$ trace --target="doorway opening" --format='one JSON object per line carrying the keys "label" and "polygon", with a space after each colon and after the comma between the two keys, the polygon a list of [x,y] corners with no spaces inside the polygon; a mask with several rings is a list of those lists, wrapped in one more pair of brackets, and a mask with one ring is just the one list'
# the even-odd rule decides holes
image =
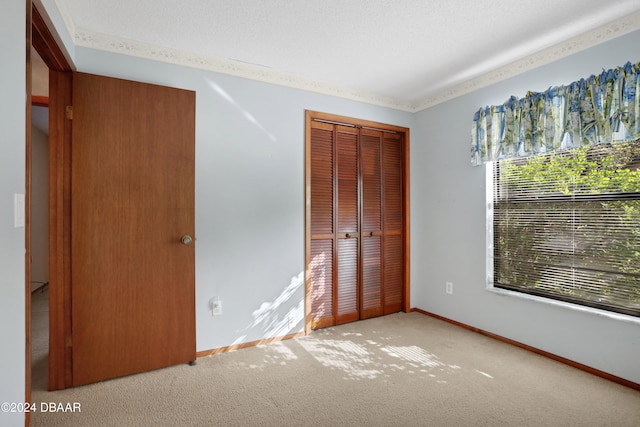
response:
{"label": "doorway opening", "polygon": [[70,72],[72,68],[68,54],[64,51],[51,22],[39,2],[27,1],[27,26],[32,30],[27,33],[27,47],[30,52],[27,58],[27,84],[32,105],[27,111],[27,198],[27,253],[28,259],[25,303],[27,330],[26,355],[26,401],[30,401],[32,388],[50,390],[56,388],[56,381],[52,381],[51,363],[52,355],[62,353],[51,348],[51,335],[55,332],[50,326],[56,324],[52,319],[58,314],[51,311],[52,303],[59,305],[60,299],[53,300],[52,292],[59,291],[60,286],[54,286],[55,272],[60,269],[62,252],[60,242],[63,238],[60,229],[64,224],[55,214],[59,209],[59,199],[54,197],[56,185],[62,175],[50,166],[57,165],[57,160],[52,163],[52,156],[59,156],[59,150],[52,150],[60,141],[63,133],[60,121],[52,123],[49,117],[54,115],[52,108],[59,110],[60,104],[65,102],[64,92],[60,91],[59,85],[53,85],[52,78]]}
{"label": "doorway opening", "polygon": [[48,225],[49,213],[48,192],[49,180],[48,176],[49,92],[49,68],[33,46],[31,52],[32,95],[31,152],[31,168],[30,172],[31,184],[30,200],[31,208],[30,222],[31,230],[30,236],[31,252],[30,274],[31,278],[31,390],[47,390],[48,375],[49,332],[49,300],[48,296],[49,274],[49,236]]}

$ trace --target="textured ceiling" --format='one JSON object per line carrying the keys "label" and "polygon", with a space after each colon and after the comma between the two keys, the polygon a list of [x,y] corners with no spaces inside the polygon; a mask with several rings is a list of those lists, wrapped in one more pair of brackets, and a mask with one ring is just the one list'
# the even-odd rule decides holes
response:
{"label": "textured ceiling", "polygon": [[483,0],[124,0],[54,0],[75,42],[79,45],[186,65],[339,96],[410,111],[416,111],[452,97],[640,28],[640,0]]}

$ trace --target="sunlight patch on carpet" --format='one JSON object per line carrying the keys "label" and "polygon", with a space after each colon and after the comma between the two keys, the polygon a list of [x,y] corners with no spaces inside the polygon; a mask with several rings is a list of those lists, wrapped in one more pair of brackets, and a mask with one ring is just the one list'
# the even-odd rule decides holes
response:
{"label": "sunlight patch on carpet", "polygon": [[336,369],[348,374],[350,378],[367,378],[372,379],[377,377],[383,373],[377,366],[372,358],[372,354],[363,346],[346,340],[321,340],[309,338],[299,341],[303,348],[307,351],[319,362],[324,366],[332,369]]}
{"label": "sunlight patch on carpet", "polygon": [[381,350],[390,356],[399,358],[410,363],[414,367],[426,367],[433,368],[445,365],[438,360],[436,356],[427,352],[422,348],[415,346],[389,346],[381,348]]}
{"label": "sunlight patch on carpet", "polygon": [[[460,366],[447,364],[439,360],[437,356],[418,346],[396,346],[384,345],[372,340],[366,340],[361,343],[348,340],[320,339],[306,337],[298,340],[301,346],[321,364],[329,369],[342,371],[348,379],[374,379],[380,377],[388,377],[391,373],[399,371],[414,375],[421,374],[440,383],[447,383],[441,378],[436,378],[444,374],[449,374],[462,368]],[[343,337],[350,334],[342,334]]]}

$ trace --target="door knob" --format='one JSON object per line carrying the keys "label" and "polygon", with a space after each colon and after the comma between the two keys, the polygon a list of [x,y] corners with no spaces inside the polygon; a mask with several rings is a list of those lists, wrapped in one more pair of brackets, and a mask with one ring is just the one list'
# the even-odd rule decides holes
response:
{"label": "door knob", "polygon": [[185,236],[182,236],[181,240],[184,245],[189,245],[193,242],[193,238],[192,237],[188,235],[183,235]]}

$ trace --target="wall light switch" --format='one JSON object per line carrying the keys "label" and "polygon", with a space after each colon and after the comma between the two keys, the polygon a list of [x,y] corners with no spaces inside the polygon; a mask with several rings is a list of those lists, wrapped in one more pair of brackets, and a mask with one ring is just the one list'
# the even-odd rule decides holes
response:
{"label": "wall light switch", "polygon": [[16,228],[25,227],[25,219],[26,215],[25,210],[25,195],[16,193],[14,196],[14,227]]}

